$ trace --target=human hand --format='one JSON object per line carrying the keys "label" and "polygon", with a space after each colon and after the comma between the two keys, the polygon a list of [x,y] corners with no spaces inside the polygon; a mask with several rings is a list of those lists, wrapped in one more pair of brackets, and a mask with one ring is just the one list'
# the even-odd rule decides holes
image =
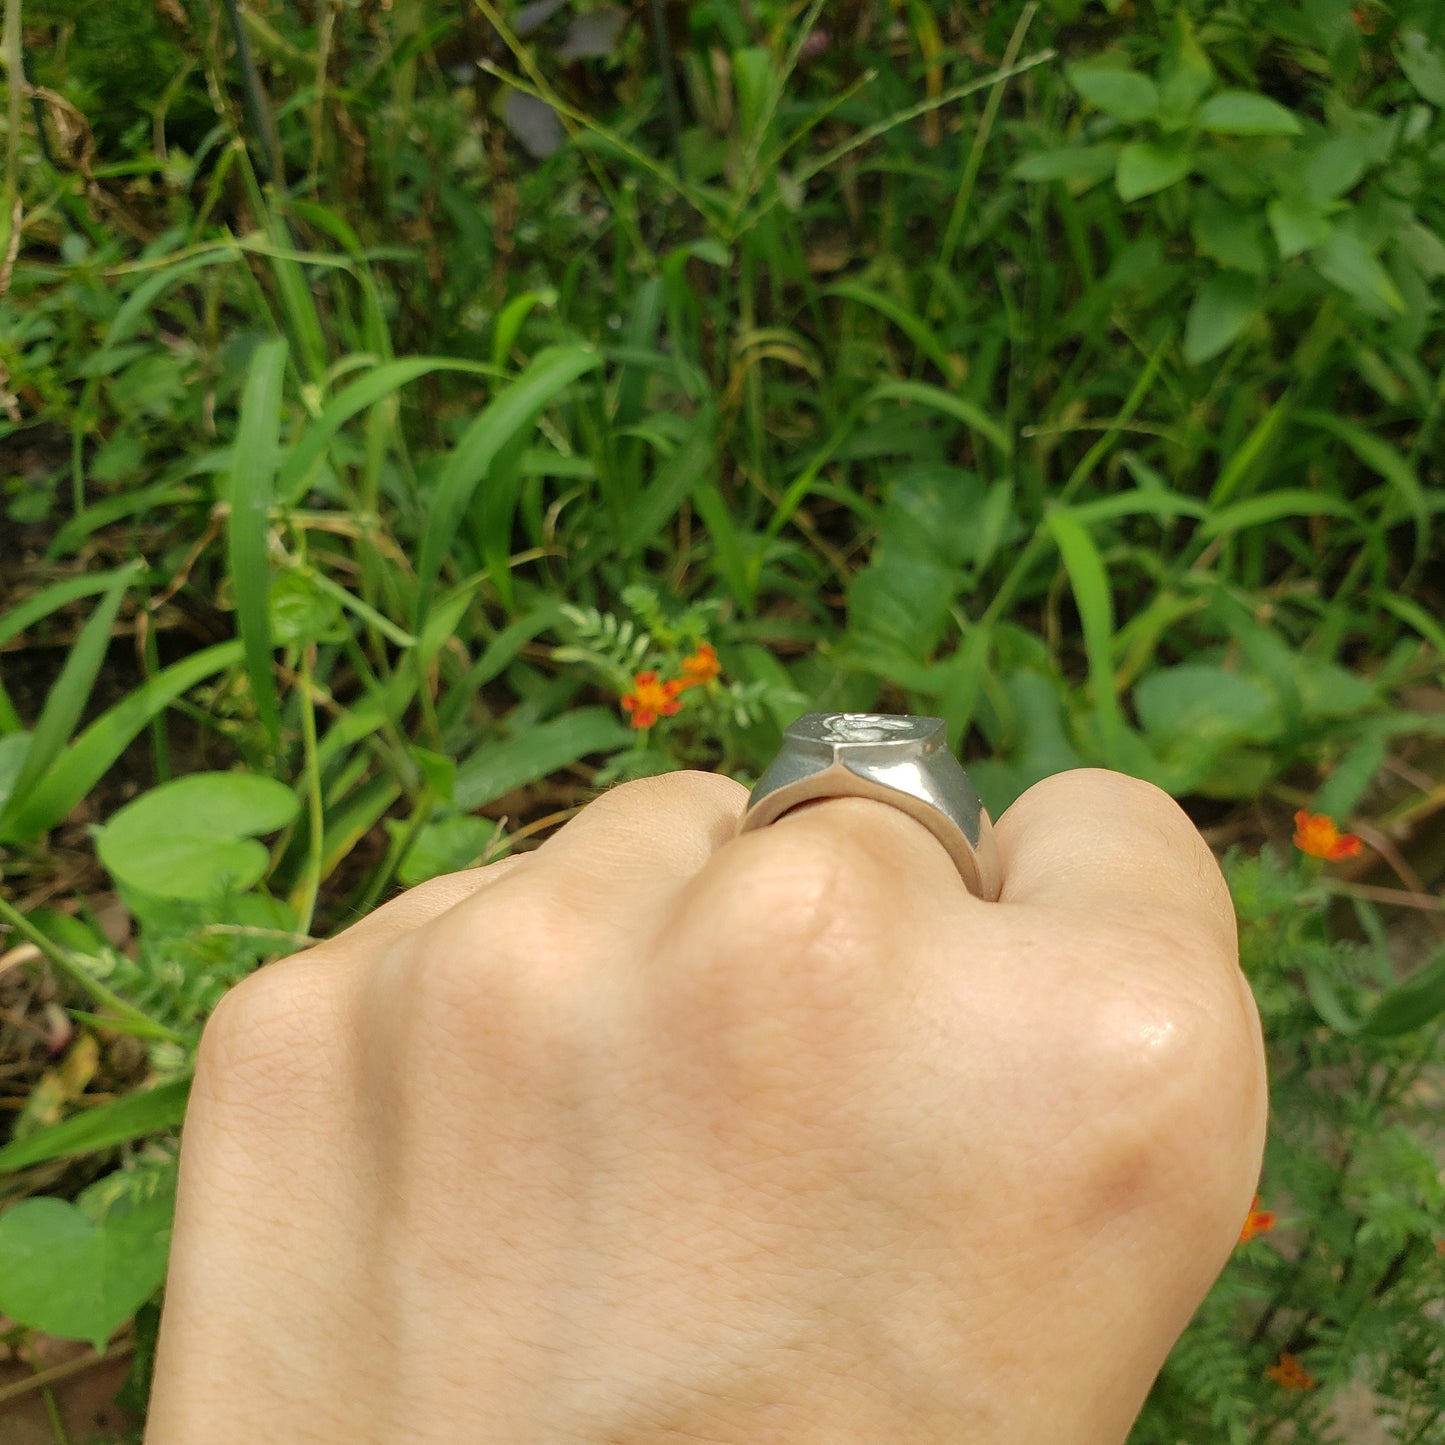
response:
{"label": "human hand", "polygon": [[1081,769],[1039,782],[995,824],[1004,886],[997,904],[968,895],[940,844],[903,812],[867,799],[825,800],[736,838],[745,788],[695,771],[644,780],[608,791],[535,852],[415,888],[328,943],[262,970],[229,994],[207,1024],[185,1127],[179,1193],[147,1445],[331,1442],[661,1445],[674,1442],[1102,1445],[1123,1440],[1163,1359],[1231,1252],[1258,1179],[1267,1104],[1259,1018],[1237,963],[1234,909],[1207,845],[1167,794],[1123,775]]}

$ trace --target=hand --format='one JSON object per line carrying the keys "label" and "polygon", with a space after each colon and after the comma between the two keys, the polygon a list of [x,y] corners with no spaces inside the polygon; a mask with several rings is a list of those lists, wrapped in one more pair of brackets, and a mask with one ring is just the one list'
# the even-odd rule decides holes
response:
{"label": "hand", "polygon": [[1151,784],[1083,769],[1039,782],[997,822],[1004,890],[997,904],[967,894],[945,852],[919,823],[877,801],[828,799],[734,838],[746,791],[731,780],[692,771],[608,791],[535,852],[417,887],[331,941],[254,974],[225,998],[205,1031],[189,1110],[147,1445],[330,1442],[645,1445],[679,1442],[1099,1445],[1123,1440],[1164,1358],[1236,1243],[1259,1173],[1267,1099],[1259,1020],[1237,960],[1234,912],[1216,862],[1183,811]]}

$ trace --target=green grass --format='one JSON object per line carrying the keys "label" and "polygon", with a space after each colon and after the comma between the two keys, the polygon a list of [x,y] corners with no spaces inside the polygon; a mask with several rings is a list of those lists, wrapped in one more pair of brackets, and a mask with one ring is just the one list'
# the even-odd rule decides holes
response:
{"label": "green grass", "polygon": [[[159,1094],[22,1112],[0,1157],[0,1195],[76,1194],[94,1173],[168,1168],[171,1107],[207,1013],[238,978],[427,876],[528,846],[611,780],[689,765],[755,777],[790,719],[808,706],[940,714],[993,814],[1057,769],[1100,764],[1152,779],[1184,801],[1230,862],[1274,1059],[1276,1121],[1264,1189],[1299,1230],[1252,1246],[1226,1275],[1160,1383],[1139,1439],[1325,1440],[1329,1396],[1358,1372],[1398,1405],[1400,1440],[1430,1440],[1445,1416],[1439,1348],[1411,1330],[1440,1264],[1427,1246],[1441,1202],[1417,1102],[1442,1017],[1431,961],[1441,941],[1445,497],[1437,446],[1445,382],[1438,285],[1445,268],[1445,27],[1432,4],[1183,3],[840,6],[670,6],[678,106],[670,106],[641,9],[608,55],[563,63],[568,14],[519,39],[499,9],[405,4],[245,20],[265,92],[248,96],[221,32],[181,31],[136,0],[97,12],[62,0],[25,10],[22,63],[92,127],[88,143],[58,101],[10,115],[6,188],[23,203],[18,251],[1,293],[0,836],[7,942],[38,938],[85,1033],[140,1038]],[[103,869],[92,836],[138,788],[234,770],[282,780],[296,804],[267,836],[260,881],[195,880],[163,897]],[[1329,813],[1372,846],[1369,871],[1270,871],[1299,807]],[[724,674],[650,731],[632,729],[619,703],[637,670],[675,671],[706,640]],[[516,95],[552,105],[563,143],[538,160],[504,120]],[[1261,1376],[1282,1350],[1303,1355],[1320,1388],[1285,1392]],[[137,947],[117,950],[94,907],[117,888]],[[221,809],[214,856],[256,856]],[[273,123],[286,184],[266,182]]]}

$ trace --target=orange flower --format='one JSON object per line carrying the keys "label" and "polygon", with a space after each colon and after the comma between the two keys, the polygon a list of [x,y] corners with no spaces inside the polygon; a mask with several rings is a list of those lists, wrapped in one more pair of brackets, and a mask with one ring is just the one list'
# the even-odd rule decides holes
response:
{"label": "orange flower", "polygon": [[1286,1389],[1295,1389],[1306,1390],[1314,1387],[1317,1382],[1306,1370],[1297,1356],[1289,1353],[1281,1353],[1278,1362],[1264,1371],[1265,1376]]}
{"label": "orange flower", "polygon": [[721,665],[714,647],[705,642],[700,644],[698,650],[684,659],[682,663],[682,668],[684,676],[680,684],[681,689],[708,683],[718,677],[721,671]]}
{"label": "orange flower", "polygon": [[1333,820],[1323,814],[1312,814],[1300,809],[1295,815],[1296,830],[1293,841],[1296,846],[1309,855],[1330,861],[1336,861],[1358,855],[1362,848],[1362,841],[1357,835],[1340,832]]}
{"label": "orange flower", "polygon": [[683,706],[676,697],[684,685],[677,681],[660,682],[656,670],[635,674],[634,691],[621,698],[622,709],[631,715],[631,725],[638,729],[650,728],[661,716],[673,715]]}
{"label": "orange flower", "polygon": [[1254,1198],[1250,1212],[1244,1224],[1238,1243],[1242,1245],[1260,1234],[1270,1232],[1275,1226],[1275,1213],[1258,1209],[1261,1196],[1257,1194]]}

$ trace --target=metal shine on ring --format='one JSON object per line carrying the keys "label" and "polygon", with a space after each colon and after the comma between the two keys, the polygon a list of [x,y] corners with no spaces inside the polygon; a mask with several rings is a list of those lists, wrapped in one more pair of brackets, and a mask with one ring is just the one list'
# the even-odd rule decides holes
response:
{"label": "metal shine on ring", "polygon": [[782,747],[752,790],[738,832],[771,824],[792,808],[819,799],[852,796],[872,799],[900,809],[928,828],[949,853],[969,891],[986,900],[997,900],[1001,880],[991,820],[965,770],[947,746],[945,721],[941,718],[867,713],[807,713],[785,729]]}

